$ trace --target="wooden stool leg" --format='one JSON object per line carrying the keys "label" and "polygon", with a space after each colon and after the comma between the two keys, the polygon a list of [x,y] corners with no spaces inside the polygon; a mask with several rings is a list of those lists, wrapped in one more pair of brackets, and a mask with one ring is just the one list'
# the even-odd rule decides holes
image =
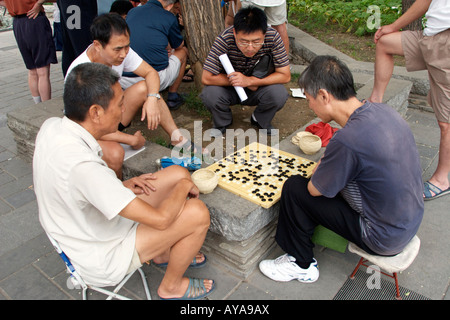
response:
{"label": "wooden stool leg", "polygon": [[396,299],[398,300],[402,300],[401,296],[400,295],[398,282],[397,273],[393,273],[394,278],[396,287]]}
{"label": "wooden stool leg", "polygon": [[359,268],[363,263],[364,262],[364,258],[361,258],[358,263],[353,272],[350,276],[350,279],[354,279],[354,277],[356,273]]}

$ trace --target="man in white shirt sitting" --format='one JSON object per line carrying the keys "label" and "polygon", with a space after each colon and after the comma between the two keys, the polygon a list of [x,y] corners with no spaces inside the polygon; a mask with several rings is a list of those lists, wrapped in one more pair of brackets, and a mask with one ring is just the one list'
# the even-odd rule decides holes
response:
{"label": "man in white shirt sitting", "polygon": [[76,59],[72,63],[67,72],[67,76],[75,66],[87,62],[97,62],[113,68],[121,77],[123,72],[133,72],[146,79],[131,86],[124,91],[124,102],[125,110],[117,131],[101,137],[99,142],[104,152],[104,159],[110,167],[114,169],[119,178],[121,178],[124,151],[119,143],[128,144],[137,149],[144,145],[145,140],[139,131],[132,135],[120,132],[130,125],[132,120],[142,106],[141,122],[147,117],[148,129],[154,130],[160,125],[171,137],[172,144],[187,148],[191,147],[191,142],[181,135],[165,102],[159,95],[160,83],[158,73],[130,48],[130,32],[125,20],[117,14],[105,14],[96,18],[91,26],[91,32],[93,43]]}
{"label": "man in white shirt sitting", "polygon": [[124,96],[117,73],[107,66],[96,63],[84,63],[73,69],[66,79],[64,91],[64,108],[66,117],[46,119],[38,134],[33,162],[33,177],[39,212],[39,218],[44,230],[60,243],[62,249],[71,259],[74,266],[88,284],[106,286],[117,284],[125,275],[141,266],[143,262],[151,260],[155,263],[168,263],[167,271],[157,291],[161,298],[185,298],[192,299],[204,297],[214,289],[213,280],[190,279],[183,276],[187,268],[204,264],[206,257],[198,252],[204,241],[210,222],[209,212],[203,202],[198,199],[199,191],[190,178],[188,171],[179,166],[171,166],[153,174],[149,173],[121,182],[101,158],[102,154],[98,141],[102,136],[116,131],[124,109]]}

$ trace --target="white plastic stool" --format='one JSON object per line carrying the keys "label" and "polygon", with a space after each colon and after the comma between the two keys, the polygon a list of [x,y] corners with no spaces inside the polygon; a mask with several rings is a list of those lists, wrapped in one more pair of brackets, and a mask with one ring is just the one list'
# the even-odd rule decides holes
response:
{"label": "white plastic stool", "polygon": [[364,263],[370,262],[374,265],[376,265],[390,274],[384,272],[380,272],[394,279],[396,287],[396,299],[401,300],[399,289],[397,273],[403,271],[409,267],[415,259],[419,251],[420,245],[420,240],[416,235],[407,245],[402,252],[394,256],[381,256],[369,254],[351,242],[348,247],[349,251],[358,255],[361,257],[356,267],[350,277],[352,280],[361,265],[368,267],[370,267]]}

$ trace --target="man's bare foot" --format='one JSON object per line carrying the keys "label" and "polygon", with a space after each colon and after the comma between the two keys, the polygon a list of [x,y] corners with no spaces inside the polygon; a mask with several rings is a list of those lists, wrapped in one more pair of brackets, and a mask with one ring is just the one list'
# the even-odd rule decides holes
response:
{"label": "man's bare foot", "polygon": [[[169,253],[167,253],[161,256],[157,257],[156,256],[153,260],[152,258],[153,263],[157,264],[158,265],[164,265],[168,263],[169,259]],[[192,265],[202,264],[206,259],[205,255],[201,252],[198,252],[193,261],[192,260]]]}

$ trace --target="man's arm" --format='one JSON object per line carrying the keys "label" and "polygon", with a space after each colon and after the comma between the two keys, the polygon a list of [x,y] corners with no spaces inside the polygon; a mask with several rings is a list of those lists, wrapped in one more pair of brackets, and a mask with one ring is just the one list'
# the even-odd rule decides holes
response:
{"label": "man's arm", "polygon": [[[316,196],[320,196],[322,195],[314,185],[311,180],[308,183],[307,188],[310,194],[315,197]],[[315,167],[312,172],[312,174],[313,176],[315,172],[320,164],[321,160],[322,159],[320,159]],[[312,179],[312,176],[311,177]]]}
{"label": "man's arm", "polygon": [[248,77],[239,72],[234,72],[228,75],[222,74],[215,75],[209,71],[203,69],[202,78],[202,84],[206,85],[225,86],[239,86],[253,90],[257,89],[260,86],[264,86],[274,84],[282,84],[286,83],[290,81],[291,75],[289,66],[279,68],[275,68],[275,72],[266,77],[262,79],[257,78],[252,76]]}
{"label": "man's arm", "polygon": [[160,122],[160,110],[158,104],[158,98],[154,97],[148,97],[147,94],[155,94],[159,93],[160,85],[160,81],[158,72],[151,66],[146,62],[144,60],[134,72],[137,75],[144,78],[147,86],[146,99],[143,106],[142,111],[141,122],[147,117],[148,128],[152,130],[156,129]]}
{"label": "man's arm", "polygon": [[156,208],[153,207],[143,200],[137,197],[126,206],[120,213],[120,215],[126,218],[146,225],[159,230],[163,230],[169,227],[174,222],[181,212],[185,204],[187,197],[191,191],[196,188],[192,181],[183,178],[179,183],[177,183],[173,190],[166,199],[162,201],[160,205]]}
{"label": "man's arm", "polygon": [[410,8],[401,16],[397,20],[391,24],[384,26],[380,27],[375,34],[374,39],[375,43],[379,42],[378,41],[383,35],[398,31],[409,24],[423,16],[428,10],[432,0],[416,0]]}
{"label": "man's arm", "polygon": [[134,149],[140,149],[145,143],[145,139],[142,135],[141,131],[137,131],[134,135],[123,133],[125,132],[116,131],[116,132],[105,135],[100,138],[100,140],[109,141],[113,141],[129,145]]}

